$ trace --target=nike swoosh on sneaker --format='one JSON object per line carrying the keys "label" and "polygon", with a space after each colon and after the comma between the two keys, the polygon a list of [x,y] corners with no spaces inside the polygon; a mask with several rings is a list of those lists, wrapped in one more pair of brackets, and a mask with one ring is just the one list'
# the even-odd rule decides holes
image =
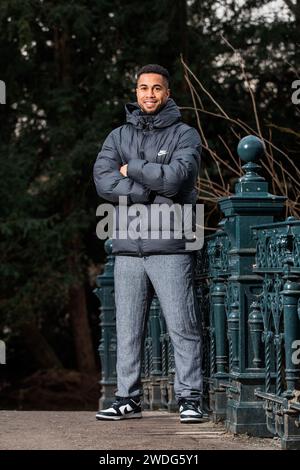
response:
{"label": "nike swoosh on sneaker", "polygon": [[133,409],[128,403],[127,405],[121,406],[119,409],[122,414],[128,414],[132,412],[133,410]]}

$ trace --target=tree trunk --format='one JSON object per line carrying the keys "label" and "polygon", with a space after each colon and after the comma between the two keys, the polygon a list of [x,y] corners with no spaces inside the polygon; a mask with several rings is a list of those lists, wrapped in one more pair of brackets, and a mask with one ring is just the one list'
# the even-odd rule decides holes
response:
{"label": "tree trunk", "polygon": [[43,369],[59,368],[63,368],[63,366],[56,354],[36,325],[32,320],[31,322],[27,322],[21,325],[21,330],[24,342],[28,350],[29,350],[38,366]]}
{"label": "tree trunk", "polygon": [[[70,241],[66,242],[66,248],[70,254],[68,255],[67,264],[69,273],[74,279],[73,283],[69,288],[69,311],[71,322],[76,353],[77,365],[80,372],[91,374],[96,374],[97,370],[90,329],[86,301],[86,295],[81,273],[82,267],[80,256],[81,240],[79,234],[75,234]],[[55,60],[58,79],[66,86],[70,85],[72,79],[70,41],[68,25],[66,23],[63,28],[54,27]],[[68,197],[63,204],[63,212],[65,217],[68,217],[74,209],[75,201]],[[66,148],[66,152],[67,158],[71,158],[70,149]],[[71,111],[69,116],[70,122],[74,118]]]}
{"label": "tree trunk", "polygon": [[75,346],[78,368],[80,372],[88,374],[96,374],[97,372],[95,357],[93,347],[86,303],[86,296],[84,286],[80,284],[75,284],[69,288],[69,312],[71,317],[71,321]]}

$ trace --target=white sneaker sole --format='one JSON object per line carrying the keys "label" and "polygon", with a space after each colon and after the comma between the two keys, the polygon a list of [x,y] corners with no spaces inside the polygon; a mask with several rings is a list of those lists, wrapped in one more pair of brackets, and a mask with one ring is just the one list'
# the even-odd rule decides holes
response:
{"label": "white sneaker sole", "polygon": [[180,418],[180,422],[185,423],[202,423],[206,421],[209,421],[209,419],[205,417],[198,418],[194,417],[182,417],[184,418]]}
{"label": "white sneaker sole", "polygon": [[112,416],[101,414],[96,414],[96,419],[99,420],[111,420],[115,421],[116,420],[131,419],[142,418],[142,413],[140,412],[141,413],[128,414],[120,416]]}

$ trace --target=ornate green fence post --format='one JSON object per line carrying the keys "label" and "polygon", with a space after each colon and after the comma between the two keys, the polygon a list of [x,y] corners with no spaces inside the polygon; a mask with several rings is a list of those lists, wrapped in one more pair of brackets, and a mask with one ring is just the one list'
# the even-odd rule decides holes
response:
{"label": "ornate green fence post", "polygon": [[166,324],[164,319],[162,315],[160,315],[160,333],[161,355],[161,361],[162,375],[160,384],[161,390],[161,404],[162,408],[167,409],[168,405],[168,346],[169,338],[167,332]]}
{"label": "ornate green fence post", "polygon": [[228,382],[228,355],[229,351],[227,334],[226,295],[227,291],[228,265],[228,254],[230,247],[230,242],[226,233],[222,230],[224,221],[219,222],[220,229],[212,236],[208,237],[207,242],[209,280],[210,282],[210,316],[209,320],[210,326],[210,385],[209,389],[210,405],[213,421],[216,422],[226,419],[226,409],[227,401],[226,390],[223,385]]}
{"label": "ornate green fence post", "polygon": [[149,314],[148,327],[148,341],[151,345],[150,366],[148,383],[149,393],[149,404],[151,410],[158,409],[161,407],[162,398],[161,397],[161,388],[162,364],[162,357],[160,336],[161,334],[161,324],[160,320],[161,314],[161,308],[157,297],[155,293],[152,301]]}
{"label": "ornate green fence post", "polygon": [[224,385],[227,389],[227,418],[226,423],[228,430],[234,433],[248,433],[258,436],[267,434],[264,409],[253,393],[259,384],[264,384],[264,372],[258,358],[259,352],[255,340],[258,327],[253,308],[250,312],[250,307],[261,289],[262,277],[252,271],[255,260],[256,244],[251,232],[251,226],[255,224],[272,222],[282,211],[285,198],[268,193],[268,183],[256,173],[260,167],[256,162],[264,152],[264,145],[256,136],[247,136],[241,140],[238,146],[238,154],[245,163],[243,167],[245,175],[241,177],[235,187],[235,194],[219,200],[219,205],[225,216],[224,230],[229,238],[231,247],[228,253],[229,273],[226,298],[228,317],[228,332],[230,352],[229,369],[229,383]]}
{"label": "ornate green fence post", "polygon": [[165,320],[163,316],[158,298],[155,293],[151,304],[144,347],[144,357],[142,370],[144,398],[144,405],[152,410],[159,409],[168,409],[170,412],[178,409],[174,394],[174,376],[175,372],[174,359],[174,353],[170,338],[167,332]]}
{"label": "ornate green fence post", "polygon": [[177,411],[178,409],[177,402],[175,398],[174,386],[175,370],[175,365],[174,350],[169,334],[167,334],[166,339],[167,337],[168,351],[168,405],[168,411],[170,412]]}
{"label": "ornate green fence post", "polygon": [[251,339],[253,352],[253,364],[255,369],[260,369],[264,366],[263,355],[263,345],[262,341],[263,333],[263,319],[260,307],[259,302],[255,301],[251,304],[250,309],[249,317],[248,321]]}
{"label": "ornate green fence post", "polygon": [[208,245],[207,239],[206,238],[203,248],[197,252],[197,260],[195,272],[195,289],[199,307],[199,316],[200,314],[199,322],[201,326],[203,341],[203,357],[202,368],[204,381],[203,386],[203,406],[206,411],[210,410],[210,403],[214,400],[214,396],[210,397],[211,379],[212,374],[210,369],[215,366],[210,353],[214,346],[210,344],[214,339],[212,322],[210,320],[211,313],[210,302],[210,287],[208,281],[209,266]]}
{"label": "ornate green fence post", "polygon": [[[295,356],[295,349],[300,346],[300,288],[300,273],[293,272],[297,263],[295,256],[300,255],[300,253],[295,253],[295,248],[299,240],[295,243],[295,229],[293,234],[289,225],[286,237],[284,240],[285,250],[285,255],[283,260],[284,266],[284,277],[285,283],[281,292],[283,296],[283,310],[284,332],[285,358],[285,368],[286,388],[284,395],[288,398],[292,398],[296,389],[299,384],[300,376],[300,361]],[[298,222],[296,218],[290,217],[286,221],[291,223]],[[300,264],[300,260],[297,262]]]}
{"label": "ornate green fence post", "polygon": [[286,280],[282,293],[283,295],[284,330],[285,342],[285,364],[286,382],[287,388],[285,394],[289,398],[293,396],[294,391],[296,388],[296,384],[299,380],[300,374],[300,364],[299,364],[295,354],[295,349],[300,346],[300,323],[298,317],[298,304],[300,296],[300,286],[299,277],[295,279],[291,277]]}
{"label": "ornate green fence post", "polygon": [[[283,394],[292,405],[289,413],[283,413],[283,432],[281,438],[282,448],[287,449],[300,449],[300,431],[299,427],[300,423],[300,369],[299,359],[295,353],[295,345],[300,348],[300,312],[298,317],[298,310],[300,295],[300,278],[286,273],[286,281],[282,292],[283,298],[284,334],[285,356],[285,369],[286,389]],[[293,401],[296,406],[293,410]]]}
{"label": "ornate green fence post", "polygon": [[211,392],[211,398],[213,398],[212,410],[213,414],[213,421],[217,422],[226,418],[226,403],[227,403],[225,390],[219,386],[221,381],[227,380],[228,374],[228,354],[227,339],[224,333],[226,330],[226,313],[225,306],[226,286],[223,279],[217,278],[211,293],[213,315],[214,319],[214,326],[212,333],[215,337],[215,370],[213,382],[213,387],[210,388]]}
{"label": "ornate green fence post", "polygon": [[107,408],[115,397],[114,393],[117,386],[116,369],[116,324],[115,313],[114,290],[114,256],[111,254],[112,250],[112,239],[107,239],[104,245],[105,250],[108,256],[105,265],[104,271],[101,275],[97,276],[96,282],[97,288],[93,291],[101,301],[100,314],[101,339],[99,349],[101,360],[101,378],[100,382],[102,390],[102,394],[99,403],[99,409]]}

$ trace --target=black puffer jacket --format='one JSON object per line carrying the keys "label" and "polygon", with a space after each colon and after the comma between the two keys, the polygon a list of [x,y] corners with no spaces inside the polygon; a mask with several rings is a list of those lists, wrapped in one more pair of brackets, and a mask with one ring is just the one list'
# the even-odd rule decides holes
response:
{"label": "black puffer jacket", "polygon": [[[201,141],[198,132],[193,128],[181,122],[181,114],[174,101],[169,98],[165,106],[155,115],[143,114],[137,103],[125,105],[127,123],[111,132],[105,141],[94,165],[94,179],[98,195],[115,204],[117,219],[119,212],[119,196],[127,196],[127,206],[141,202],[148,213],[151,205],[160,203],[195,204],[197,199],[197,192],[195,185],[199,172],[200,164]],[[186,253],[185,242],[185,237],[178,239],[171,234],[168,239],[162,239],[160,223],[155,222],[156,227],[151,227],[156,233],[155,239],[148,237],[151,218],[145,217],[144,211],[140,215],[141,223],[141,239],[120,239],[120,230],[117,221],[115,234],[113,238],[113,254],[122,254],[140,256],[156,254]],[[123,177],[119,171],[120,167],[128,162],[127,177]],[[128,216],[128,224],[135,217]]]}

